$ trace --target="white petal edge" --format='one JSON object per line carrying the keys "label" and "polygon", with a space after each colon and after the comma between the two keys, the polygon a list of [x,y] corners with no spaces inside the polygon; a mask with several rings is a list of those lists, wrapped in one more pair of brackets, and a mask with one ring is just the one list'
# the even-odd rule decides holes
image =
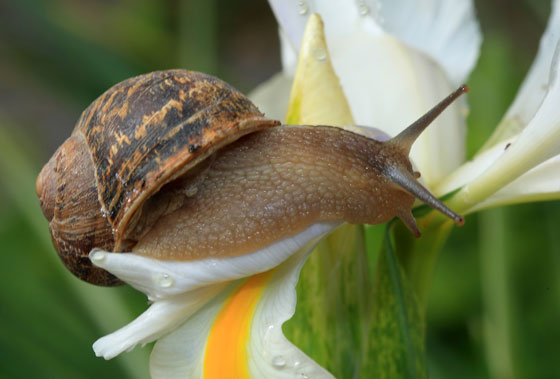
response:
{"label": "white petal edge", "polygon": [[197,289],[184,294],[155,302],[147,310],[134,320],[122,328],[112,333],[97,340],[92,346],[96,356],[111,359],[125,351],[130,351],[139,344],[145,344],[153,341],[174,330],[213,297],[217,295],[228,283],[221,283]]}
{"label": "white petal edge", "polygon": [[145,293],[150,300],[159,300],[190,291],[194,289],[217,283],[225,282],[249,276],[266,271],[278,265],[311,240],[327,233],[337,227],[340,223],[325,223],[314,223],[298,234],[278,241],[255,252],[234,257],[217,259],[205,259],[193,261],[163,261],[131,253],[111,253],[96,249],[92,250],[90,257],[93,264],[108,271],[140,291]]}
{"label": "white petal edge", "polygon": [[513,204],[539,201],[556,200],[560,199],[560,154],[542,163],[521,176],[482,202],[467,211],[469,213],[488,208]]}
{"label": "white petal edge", "polygon": [[485,171],[471,183],[462,189],[462,195],[466,203],[474,204],[483,201],[494,193],[534,167],[560,153],[560,107],[560,82],[558,71],[560,64],[560,42],[556,48],[550,73],[549,88],[538,110],[527,126],[519,135],[511,146]]}
{"label": "white petal edge", "polygon": [[496,143],[519,133],[529,122],[534,116],[542,102],[546,94],[554,54],[557,45],[560,39],[560,0],[554,0],[552,6],[552,10],[546,30],[541,38],[538,53],[514,100],[505,115],[502,121],[488,142],[485,146],[489,147]]}
{"label": "white petal edge", "polygon": [[372,9],[377,9],[378,19],[383,29],[408,45],[429,56],[443,67],[453,86],[457,86],[465,80],[475,65],[478,58],[482,39],[480,28],[476,19],[474,5],[472,0],[428,0],[422,1],[400,0],[366,0],[365,3]]}
{"label": "white petal edge", "polygon": [[[276,268],[264,291],[254,311],[247,351],[249,359],[248,365],[250,378],[293,378],[297,377],[334,378],[328,372],[318,365],[285,338],[281,329],[282,324],[294,315],[296,303],[295,287],[303,264],[318,241],[318,239],[309,243],[286,261]],[[203,378],[203,372],[206,343],[214,321],[225,303],[239,282],[234,282],[228,288],[210,302],[177,330],[158,341],[153,349],[150,361],[151,374],[153,378]]]}

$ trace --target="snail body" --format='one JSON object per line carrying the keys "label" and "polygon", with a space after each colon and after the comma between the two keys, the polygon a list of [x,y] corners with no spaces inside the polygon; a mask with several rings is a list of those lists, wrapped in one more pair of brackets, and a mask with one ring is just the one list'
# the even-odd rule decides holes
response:
{"label": "snail body", "polygon": [[467,89],[462,87],[395,138],[382,142],[336,127],[282,125],[277,121],[266,119],[247,98],[225,83],[208,75],[184,70],[171,70],[151,73],[130,79],[113,86],[84,111],[72,135],[54,154],[37,178],[37,190],[43,212],[48,220],[53,243],[64,263],[78,277],[95,284],[106,285],[120,284],[117,278],[91,264],[87,254],[95,247],[110,251],[131,251],[159,259],[188,260],[246,254],[280,239],[297,233],[313,223],[323,221],[347,221],[353,223],[379,224],[398,216],[419,237],[419,232],[411,212],[416,196],[461,224],[464,220],[450,210],[418,183],[408,156],[411,145],[423,129],[449,104]]}

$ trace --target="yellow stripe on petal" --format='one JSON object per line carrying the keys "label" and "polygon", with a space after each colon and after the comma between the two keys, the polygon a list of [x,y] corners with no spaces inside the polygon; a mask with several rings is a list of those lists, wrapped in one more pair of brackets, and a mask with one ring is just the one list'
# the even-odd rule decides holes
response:
{"label": "yellow stripe on petal", "polygon": [[251,277],[238,289],[232,294],[218,315],[210,331],[206,348],[204,364],[204,379],[240,379],[249,378],[247,346],[251,324],[256,306],[262,295],[263,290],[272,275],[273,270]]}
{"label": "yellow stripe on petal", "polygon": [[286,120],[288,124],[317,124],[339,126],[354,124],[350,108],[341,86],[332,65],[326,43],[322,19],[318,14],[314,14],[309,17],[303,37],[299,57],[298,64],[290,97],[289,107],[287,113]]}

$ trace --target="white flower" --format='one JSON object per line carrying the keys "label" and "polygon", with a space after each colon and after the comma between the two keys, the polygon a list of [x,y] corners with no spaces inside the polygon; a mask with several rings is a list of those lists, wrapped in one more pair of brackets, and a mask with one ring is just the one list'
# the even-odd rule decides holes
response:
{"label": "white flower", "polygon": [[[271,5],[280,23],[283,65],[284,71],[260,87],[251,97],[270,117],[283,119],[287,104],[278,101],[288,96],[305,21],[312,12],[319,13],[324,20],[328,46],[335,71],[339,78],[356,123],[376,127],[394,136],[439,101],[465,80],[476,60],[481,39],[471,0],[436,0],[419,2],[405,1],[365,1],[345,0],[336,2],[322,1],[270,0]],[[416,142],[411,153],[412,160],[422,174],[423,183],[431,187],[463,162],[465,153],[464,112],[459,102],[442,114]]]}
{"label": "white flower", "polygon": [[560,80],[557,75],[560,65],[560,2],[555,0],[548,26],[541,40],[538,54],[517,96],[490,139],[473,160],[466,163],[441,182],[434,190],[439,196],[461,187],[461,191],[454,196],[453,204],[462,211],[470,212],[493,206],[530,201],[560,199],[560,119]]}

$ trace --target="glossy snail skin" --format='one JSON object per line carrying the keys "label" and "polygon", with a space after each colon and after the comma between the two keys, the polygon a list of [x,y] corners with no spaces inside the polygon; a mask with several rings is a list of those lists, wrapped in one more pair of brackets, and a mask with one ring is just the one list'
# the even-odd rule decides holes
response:
{"label": "glossy snail skin", "polygon": [[84,111],[71,137],[58,149],[39,175],[36,188],[44,214],[48,221],[53,243],[65,265],[79,278],[98,285],[118,285],[119,280],[107,272],[92,265],[87,256],[93,247],[110,251],[129,251],[165,260],[189,260],[245,254],[299,232],[314,222],[329,221],[375,224],[384,222],[399,216],[417,237],[420,233],[410,211],[416,197],[462,224],[464,219],[451,211],[417,182],[408,156],[412,143],[434,118],[467,89],[464,85],[392,140],[382,142],[335,127],[282,125],[277,121],[266,119],[247,98],[227,84],[211,76],[186,70],[171,70],[151,73],[126,80],[109,89]]}
{"label": "glossy snail skin", "polygon": [[[180,190],[187,188],[191,195],[184,194],[184,202],[180,208],[158,220],[133,248],[134,252],[162,259],[184,260],[237,255],[257,250],[277,240],[297,233],[314,222],[343,220],[353,223],[379,224],[399,215],[408,217],[415,198],[392,183],[383,174],[382,143],[338,128],[314,126],[282,126],[250,134],[218,151],[208,168],[183,183],[178,189],[174,182],[153,198],[160,199],[160,207],[164,208],[179,195]],[[402,158],[398,163],[411,172],[410,163]]]}

